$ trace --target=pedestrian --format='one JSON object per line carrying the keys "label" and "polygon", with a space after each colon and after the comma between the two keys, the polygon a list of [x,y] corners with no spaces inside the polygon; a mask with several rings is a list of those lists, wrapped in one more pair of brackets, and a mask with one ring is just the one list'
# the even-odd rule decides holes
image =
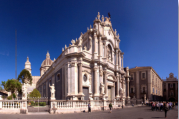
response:
{"label": "pedestrian", "polygon": [[161,101],[161,105],[160,103],[161,107],[160,109],[162,112],[163,108],[163,103]]}
{"label": "pedestrian", "polygon": [[167,111],[169,110],[168,105],[166,102],[164,105],[165,114],[165,118],[167,118]]}
{"label": "pedestrian", "polygon": [[142,105],[143,107],[143,103],[142,101]]}
{"label": "pedestrian", "polygon": [[154,110],[155,106],[154,102],[153,104],[152,102],[152,112]]}
{"label": "pedestrian", "polygon": [[[110,114],[112,111],[112,104],[110,102],[109,106],[110,110]],[[123,104],[122,107],[123,109]]]}
{"label": "pedestrian", "polygon": [[88,113],[91,113],[91,104],[89,102],[88,107]]}
{"label": "pedestrian", "polygon": [[155,109],[157,112],[157,102],[155,102]]}
{"label": "pedestrian", "polygon": [[158,101],[157,106],[157,110],[160,110],[160,107],[159,109],[160,105]]}

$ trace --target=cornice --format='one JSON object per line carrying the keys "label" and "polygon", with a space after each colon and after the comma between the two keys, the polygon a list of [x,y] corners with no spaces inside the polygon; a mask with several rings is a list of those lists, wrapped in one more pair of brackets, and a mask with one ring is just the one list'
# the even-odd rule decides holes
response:
{"label": "cornice", "polygon": [[86,55],[82,52],[78,52],[80,53],[74,52],[76,53],[69,53],[65,55],[67,58],[72,57],[81,57],[79,56],[85,57]]}

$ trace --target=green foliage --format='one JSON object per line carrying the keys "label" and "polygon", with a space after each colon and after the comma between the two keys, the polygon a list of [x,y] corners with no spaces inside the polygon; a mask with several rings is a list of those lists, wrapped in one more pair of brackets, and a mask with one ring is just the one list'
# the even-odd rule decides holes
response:
{"label": "green foliage", "polygon": [[42,106],[46,106],[46,102],[39,102],[39,105]]}
{"label": "green foliage", "polygon": [[11,95],[7,97],[8,100],[12,100],[12,95]]}
{"label": "green foliage", "polygon": [[33,101],[31,101],[31,106],[35,106],[35,102]]}
{"label": "green foliage", "polygon": [[8,97],[4,95],[3,94],[2,98],[5,99]]}
{"label": "green foliage", "polygon": [[24,69],[23,69],[19,75],[17,80],[22,81],[22,83],[28,83],[24,81],[26,80],[24,79],[28,79],[27,80],[31,85],[32,83],[32,78],[31,74],[28,70]]}
{"label": "green foliage", "polygon": [[41,97],[41,96],[40,92],[36,89],[34,89],[30,94],[29,98],[30,97],[37,97],[35,98],[40,97]]}
{"label": "green foliage", "polygon": [[14,92],[12,95],[13,98],[16,98],[16,96]]}
{"label": "green foliage", "polygon": [[21,85],[21,84],[18,80],[14,79],[8,79],[8,80],[5,84],[5,90],[8,91],[9,91],[13,94],[17,88],[17,91],[21,91],[22,86]]}
{"label": "green foliage", "polygon": [[1,85],[0,86],[0,91],[4,90],[3,89]]}
{"label": "green foliage", "polygon": [[5,87],[6,81],[1,81],[1,84],[4,88],[5,90]]}
{"label": "green foliage", "polygon": [[35,106],[38,106],[38,102],[35,102]]}

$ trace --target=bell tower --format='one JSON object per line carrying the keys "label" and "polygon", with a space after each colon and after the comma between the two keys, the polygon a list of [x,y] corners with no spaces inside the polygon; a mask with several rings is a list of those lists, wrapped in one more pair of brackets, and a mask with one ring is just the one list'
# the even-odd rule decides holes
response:
{"label": "bell tower", "polygon": [[29,57],[27,57],[27,61],[25,63],[25,69],[29,71],[31,74],[31,63],[29,61]]}

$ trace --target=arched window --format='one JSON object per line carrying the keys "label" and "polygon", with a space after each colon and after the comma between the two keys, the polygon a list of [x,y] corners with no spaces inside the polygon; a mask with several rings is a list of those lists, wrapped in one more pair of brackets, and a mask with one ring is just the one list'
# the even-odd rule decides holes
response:
{"label": "arched window", "polygon": [[110,45],[108,45],[107,48],[107,57],[108,61],[112,61],[112,49]]}
{"label": "arched window", "polygon": [[88,81],[87,80],[87,75],[85,73],[83,77],[84,82]]}

